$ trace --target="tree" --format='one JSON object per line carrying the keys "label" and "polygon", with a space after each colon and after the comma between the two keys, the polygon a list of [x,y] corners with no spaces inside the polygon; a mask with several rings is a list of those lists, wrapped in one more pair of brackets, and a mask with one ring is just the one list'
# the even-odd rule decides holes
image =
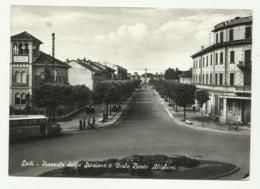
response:
{"label": "tree", "polygon": [[[203,89],[197,89],[195,93],[195,98],[198,102],[200,107],[201,108],[202,108],[204,103],[206,103],[209,99],[209,94],[207,90]],[[202,117],[202,128],[203,126],[203,110],[201,109]]]}
{"label": "tree", "polygon": [[189,84],[176,83],[174,87],[174,96],[176,104],[183,107],[184,111],[184,122],[186,119],[186,107],[194,103],[194,93],[196,89],[197,88],[193,85]]}
{"label": "tree", "polygon": [[62,90],[63,84],[45,83],[45,84],[38,88],[34,90],[33,95],[33,102],[36,106],[44,108],[46,108],[46,113],[48,116],[55,117],[56,113],[56,107],[62,103],[61,98],[62,100]]}
{"label": "tree", "polygon": [[169,79],[174,80],[175,79],[179,79],[179,72],[177,67],[175,72],[174,68],[168,68],[165,72],[164,77],[166,80]]}

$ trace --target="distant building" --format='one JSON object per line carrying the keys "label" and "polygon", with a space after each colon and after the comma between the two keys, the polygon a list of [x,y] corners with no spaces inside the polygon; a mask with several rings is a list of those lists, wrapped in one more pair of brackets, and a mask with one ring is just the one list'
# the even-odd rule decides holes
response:
{"label": "distant building", "polygon": [[118,80],[126,80],[127,78],[127,69],[124,68],[118,65],[116,65],[112,68],[115,69],[115,79]]}
{"label": "distant building", "polygon": [[131,75],[131,79],[135,80],[139,80],[140,79],[140,75],[136,72],[135,71],[133,75]]}
{"label": "distant building", "polygon": [[85,58],[83,59],[71,60],[67,60],[67,64],[71,66],[71,69],[69,69],[69,83],[72,85],[83,85],[87,86],[90,90],[93,90],[96,84],[100,81],[107,80],[111,80],[115,78],[114,74],[115,70],[104,65],[98,62],[90,61],[92,60],[86,60]]}
{"label": "distant building", "polygon": [[68,70],[70,66],[63,62],[41,51],[40,50],[40,46],[43,42],[38,39],[25,31],[18,34],[11,36],[11,47],[10,82],[10,106],[16,109],[24,109],[29,102],[30,99],[33,92],[33,89],[39,87],[44,82],[45,76],[45,70],[48,66],[51,72],[52,82],[67,83],[68,81]]}
{"label": "distant building", "polygon": [[191,84],[192,82],[192,69],[186,71],[182,71],[182,74],[178,77],[180,77],[180,83]]}
{"label": "distant building", "polygon": [[210,99],[204,107],[206,113],[219,117],[221,122],[226,123],[241,123],[246,124],[250,122],[251,118],[251,60],[252,38],[252,16],[248,17],[237,17],[231,20],[217,24],[212,31],[214,33],[215,43],[207,48],[203,48],[198,52],[192,55],[193,63],[192,80],[198,89],[199,88],[208,90],[210,95]]}

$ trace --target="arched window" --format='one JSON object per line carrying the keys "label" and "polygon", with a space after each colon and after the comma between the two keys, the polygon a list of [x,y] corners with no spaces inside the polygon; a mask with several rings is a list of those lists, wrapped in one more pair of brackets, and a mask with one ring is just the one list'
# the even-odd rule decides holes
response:
{"label": "arched window", "polygon": [[27,76],[26,72],[22,72],[21,77],[22,82],[20,83],[26,84],[27,82]]}
{"label": "arched window", "polygon": [[13,52],[14,54],[18,54],[18,47],[16,43],[14,43],[13,46]]}
{"label": "arched window", "polygon": [[15,74],[15,79],[16,83],[21,83],[21,74],[18,70]]}
{"label": "arched window", "polygon": [[15,95],[15,103],[16,105],[21,103],[20,96],[19,92],[18,94],[17,92]]}
{"label": "arched window", "polygon": [[25,93],[22,93],[21,96],[21,104],[26,104],[26,97]]}
{"label": "arched window", "polygon": [[19,54],[23,54],[23,44],[19,44],[18,46],[18,50]]}
{"label": "arched window", "polygon": [[29,54],[29,45],[26,43],[24,47],[25,48],[24,51],[26,54]]}

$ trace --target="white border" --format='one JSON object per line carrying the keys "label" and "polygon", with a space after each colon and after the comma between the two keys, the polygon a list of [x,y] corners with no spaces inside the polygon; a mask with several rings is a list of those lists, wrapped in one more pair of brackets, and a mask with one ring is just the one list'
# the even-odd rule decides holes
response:
{"label": "white border", "polygon": [[[234,188],[238,189],[251,188],[257,188],[257,185],[260,186],[260,182],[257,178],[259,174],[259,164],[260,158],[259,151],[259,134],[260,126],[257,124],[259,120],[257,118],[260,111],[259,100],[260,92],[258,83],[260,75],[257,70],[260,70],[260,35],[260,31],[259,27],[260,21],[260,11],[259,0],[220,0],[216,1],[212,0],[170,0],[158,0],[154,1],[148,0],[77,0],[61,0],[57,1],[45,0],[10,0],[9,2],[3,1],[0,2],[1,33],[0,34],[1,49],[0,64],[1,64],[0,75],[1,96],[0,100],[1,112],[0,126],[1,130],[0,143],[0,168],[1,188],[35,188],[39,189],[48,187],[53,188],[74,188],[80,186],[86,188],[134,188],[181,188]],[[83,179],[75,178],[71,179],[67,178],[47,178],[13,177],[8,176],[8,127],[9,87],[9,48],[10,26],[10,7],[12,4],[23,5],[41,5],[92,6],[130,7],[134,7],[185,8],[219,8],[242,9],[253,9],[253,61],[252,108],[251,163],[251,175],[249,181],[206,181],[154,180],[148,180],[140,179],[136,180],[128,179]]]}

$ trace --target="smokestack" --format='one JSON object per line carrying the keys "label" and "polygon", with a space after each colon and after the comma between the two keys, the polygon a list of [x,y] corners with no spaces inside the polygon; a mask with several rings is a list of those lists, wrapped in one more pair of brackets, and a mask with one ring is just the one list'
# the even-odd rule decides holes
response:
{"label": "smokestack", "polygon": [[52,78],[54,79],[52,79],[55,83],[56,81],[56,76],[55,61],[55,33],[52,33],[52,70],[53,74]]}
{"label": "smokestack", "polygon": [[55,57],[55,33],[52,33],[52,56],[54,60]]}

